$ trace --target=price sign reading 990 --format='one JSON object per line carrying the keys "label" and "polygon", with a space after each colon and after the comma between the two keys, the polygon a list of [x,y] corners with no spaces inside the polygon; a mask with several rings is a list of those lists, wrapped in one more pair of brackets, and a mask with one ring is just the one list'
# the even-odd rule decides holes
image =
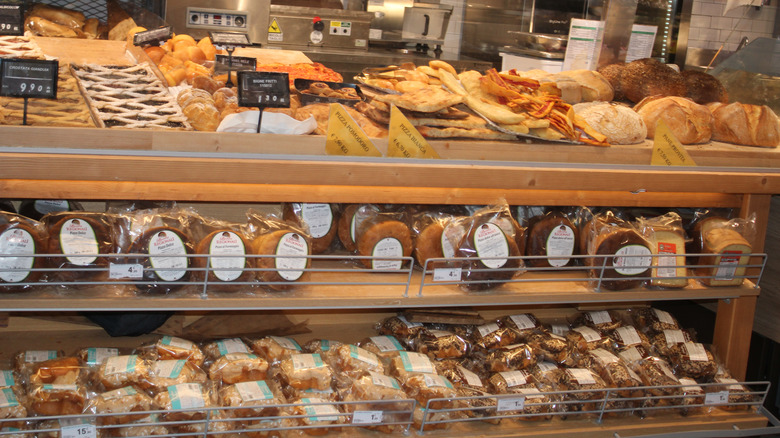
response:
{"label": "price sign reading 990", "polygon": [[0,3],[0,35],[14,35],[18,36],[24,34],[22,8],[20,4],[14,4]]}
{"label": "price sign reading 990", "polygon": [[239,105],[251,107],[267,107],[286,108],[290,106],[290,95],[289,76],[287,73],[273,72],[258,72],[240,71],[238,74]]}
{"label": "price sign reading 990", "polygon": [[0,63],[0,95],[14,97],[57,99],[57,83],[59,66],[57,60],[51,61],[19,59],[3,59]]}

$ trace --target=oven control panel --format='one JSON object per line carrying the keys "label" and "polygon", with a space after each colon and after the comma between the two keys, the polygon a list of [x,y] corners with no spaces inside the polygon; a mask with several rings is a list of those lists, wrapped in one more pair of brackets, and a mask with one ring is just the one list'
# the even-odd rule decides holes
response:
{"label": "oven control panel", "polygon": [[187,9],[187,27],[192,28],[215,29],[247,32],[248,27],[248,17],[247,13],[237,11],[210,9],[191,7]]}

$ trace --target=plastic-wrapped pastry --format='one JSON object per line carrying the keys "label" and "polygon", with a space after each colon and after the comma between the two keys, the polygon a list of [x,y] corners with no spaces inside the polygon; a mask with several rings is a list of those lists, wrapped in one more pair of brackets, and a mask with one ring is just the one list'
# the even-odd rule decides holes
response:
{"label": "plastic-wrapped pastry", "polygon": [[530,346],[526,344],[515,344],[492,350],[487,354],[485,361],[486,369],[492,372],[497,372],[515,370],[522,370],[529,369],[538,362],[538,357]]}
{"label": "plastic-wrapped pastry", "polygon": [[157,358],[161,360],[183,359],[198,367],[202,367],[205,360],[205,356],[202,351],[195,343],[181,338],[170,336],[164,336],[158,340],[154,346],[157,354]]}
{"label": "plastic-wrapped pastry", "polygon": [[510,327],[502,326],[494,322],[478,326],[472,333],[471,340],[474,347],[486,350],[502,347],[516,343],[519,337],[517,332]]}
{"label": "plastic-wrapped pastry", "polygon": [[18,392],[11,386],[8,386],[0,388],[0,420],[3,420],[0,426],[18,428],[22,425],[22,421],[17,422],[9,421],[8,420],[16,418],[22,419],[27,418],[28,413],[23,400]]}
{"label": "plastic-wrapped pastry", "polygon": [[392,335],[408,347],[413,347],[413,341],[420,332],[424,330],[424,326],[420,323],[414,322],[409,322],[402,314],[385,319],[381,324],[378,330],[380,335]]}
{"label": "plastic-wrapped pastry", "polygon": [[607,215],[597,214],[591,222],[593,226],[591,235],[585,237],[588,241],[588,255],[595,257],[585,259],[586,264],[592,267],[589,274],[594,280],[599,279],[601,287],[610,290],[622,290],[639,287],[643,284],[651,272],[652,256],[651,245],[637,230],[633,224]]}
{"label": "plastic-wrapped pastry", "polygon": [[[417,400],[420,405],[432,409],[448,409],[453,407],[454,403],[451,399],[458,396],[452,384],[445,377],[434,374],[426,374],[415,374],[408,377],[403,383],[404,388],[408,396]],[[430,401],[435,399],[442,399],[444,400]]]}
{"label": "plastic-wrapped pastry", "polygon": [[529,372],[524,370],[520,370],[516,371],[503,371],[492,375],[488,381],[489,391],[494,394],[505,394],[516,393],[521,389],[526,388],[535,388],[533,375]]}
{"label": "plastic-wrapped pastry", "polygon": [[29,383],[35,385],[49,384],[58,385],[73,385],[82,383],[85,376],[85,369],[78,357],[63,357],[34,364],[31,368],[32,373],[29,378]]}
{"label": "plastic-wrapped pastry", "polygon": [[211,391],[199,383],[187,383],[171,386],[155,395],[154,402],[161,410],[169,411],[162,415],[166,421],[186,421],[203,419],[206,415],[206,411],[182,411],[182,409],[199,408],[206,408],[213,407],[212,396]]}
{"label": "plastic-wrapped pastry", "polygon": [[108,270],[109,261],[106,255],[117,252],[113,239],[112,226],[112,216],[106,213],[80,212],[60,212],[46,215],[40,220],[47,226],[49,238],[48,253],[60,255],[49,259],[49,266],[56,269],[55,277],[65,281],[81,280],[102,281],[107,281],[109,277]]}
{"label": "plastic-wrapped pastry", "polygon": [[695,342],[696,340],[692,333],[689,331],[684,329],[678,330],[664,330],[654,335],[651,340],[654,348],[658,353],[660,355],[667,358],[675,354],[678,354],[682,345],[687,342]]}
{"label": "plastic-wrapped pastry", "polygon": [[515,341],[509,343],[522,342],[528,342],[528,337],[540,328],[540,324],[537,318],[533,315],[529,313],[510,315],[504,317],[499,320],[500,325],[514,331],[516,335]]}
{"label": "plastic-wrapped pastry", "polygon": [[208,429],[204,423],[196,422],[187,422],[174,427],[175,432],[179,434],[192,434],[190,435],[177,435],[184,438],[196,438],[206,436],[230,436],[230,434],[235,428],[236,422],[229,418],[227,411],[215,410],[210,411]]}
{"label": "plastic-wrapped pastry", "polygon": [[27,257],[47,253],[45,235],[45,229],[41,223],[25,217],[10,213],[0,212],[0,253],[11,256],[0,259],[0,269],[13,269],[13,271],[0,272],[0,292],[15,292],[30,289],[30,285],[23,285],[20,283],[37,283],[43,273],[42,269],[46,267],[46,257]]}
{"label": "plastic-wrapped pastry", "polygon": [[298,424],[298,420],[290,417],[291,413],[287,410],[283,410],[280,415],[272,418],[264,418],[242,422],[238,426],[241,437],[254,438],[287,438],[289,434],[288,432]]}
{"label": "plastic-wrapped pastry", "polygon": [[152,415],[139,421],[127,425],[123,427],[111,428],[112,435],[121,438],[163,436],[167,436],[170,434],[170,430],[166,427],[156,423],[160,423],[160,419],[158,414],[152,414]]}
{"label": "plastic-wrapped pastry", "polygon": [[185,360],[180,359],[178,360],[164,360],[152,361],[149,365],[149,373],[142,383],[143,387],[155,394],[162,391],[165,391],[168,387],[186,383],[193,383],[206,384],[207,376],[204,371]]}
{"label": "plastic-wrapped pastry", "polygon": [[461,365],[459,362],[453,360],[435,361],[435,366],[437,374],[441,375],[448,379],[456,388],[465,387],[473,388],[482,391],[486,391],[486,388],[479,375]]}
{"label": "plastic-wrapped pastry", "polygon": [[612,353],[606,350],[599,348],[588,352],[586,356],[586,361],[590,364],[589,368],[596,371],[610,387],[625,388],[617,393],[624,397],[641,397],[644,392],[635,388],[643,386],[641,380],[622,360]]}
{"label": "plastic-wrapped pastry", "polygon": [[131,386],[127,386],[122,388],[101,393],[96,396],[89,401],[87,410],[99,414],[114,414],[114,415],[98,417],[98,421],[104,425],[125,424],[138,421],[151,415],[147,413],[133,413],[136,412],[145,412],[158,409],[153,403],[153,399],[145,393]]}
{"label": "plastic-wrapped pastry", "polygon": [[358,210],[355,216],[356,228],[356,243],[357,251],[360,256],[374,257],[376,258],[363,259],[359,261],[367,268],[378,270],[401,270],[405,262],[400,258],[411,256],[413,247],[411,232],[402,215],[397,213],[378,212],[370,207],[363,207]]}
{"label": "plastic-wrapped pastry", "polygon": [[255,237],[252,244],[255,254],[275,257],[261,257],[256,259],[258,280],[273,290],[280,291],[291,290],[296,282],[305,281],[308,275],[307,269],[311,266],[311,261],[308,257],[311,253],[311,244],[309,238],[301,229],[285,223],[276,222],[269,228]]}
{"label": "plastic-wrapped pastry", "polygon": [[14,355],[14,368],[23,378],[25,380],[29,377],[35,364],[65,356],[63,352],[56,350],[25,350]]}
{"label": "plastic-wrapped pastry", "polygon": [[[651,357],[635,362],[629,364],[630,368],[640,377],[644,386],[649,387],[648,392],[655,396],[675,396],[680,394],[680,389],[672,386],[679,385],[680,383],[667,362],[660,358],[656,357]],[[645,405],[657,405],[661,406],[670,404],[670,399],[654,399],[646,401]]]}
{"label": "plastic-wrapped pastry", "polygon": [[79,350],[76,355],[88,368],[97,367],[103,363],[107,358],[118,356],[119,354],[119,349],[106,347],[92,347]]}
{"label": "plastic-wrapped pastry", "polygon": [[253,341],[250,345],[253,351],[260,356],[265,358],[270,364],[274,364],[288,358],[293,354],[297,354],[302,352],[302,348],[294,339],[286,337],[270,336]]}
{"label": "plastic-wrapped pastry", "polygon": [[82,413],[86,404],[87,396],[87,392],[85,387],[81,385],[60,385],[45,384],[41,385],[35,385],[29,389],[29,394],[30,408],[33,413],[43,416],[54,416],[73,415]]}
{"label": "plastic-wrapped pastry", "polygon": [[[565,394],[564,399],[580,402],[580,403],[567,404],[566,409],[569,411],[590,411],[597,407],[594,403],[588,403],[587,400],[600,399],[605,395],[600,391],[606,388],[606,384],[602,378],[588,369],[584,368],[567,368],[561,375],[560,390],[572,391]],[[575,392],[571,390],[588,390],[584,392]]]}
{"label": "plastic-wrapped pastry", "polygon": [[575,259],[570,257],[576,253],[579,243],[579,230],[566,215],[559,211],[551,211],[540,217],[535,217],[530,220],[527,232],[526,255],[531,256],[544,256],[548,258],[528,259],[529,266],[541,268],[556,268],[570,265],[575,263]]}
{"label": "plastic-wrapped pastry", "polygon": [[537,331],[527,337],[527,342],[531,347],[534,352],[538,355],[540,360],[543,359],[559,364],[573,364],[572,352],[575,348],[573,344],[565,337],[546,331]]}
{"label": "plastic-wrapped pastry", "polygon": [[264,380],[246,381],[224,386],[219,391],[219,402],[221,406],[228,407],[239,407],[243,408],[229,411],[233,415],[237,417],[250,417],[273,416],[279,415],[280,410],[278,405],[286,403],[286,400],[281,392],[275,384],[270,385]]}
{"label": "plastic-wrapped pastry", "polygon": [[126,263],[144,265],[143,278],[135,284],[139,291],[151,294],[167,294],[182,288],[184,282],[189,281],[191,274],[191,257],[187,257],[194,252],[192,238],[183,230],[170,226],[161,226],[147,228],[136,238],[131,247],[127,250],[127,254],[143,254],[139,257],[127,259]]}
{"label": "plastic-wrapped pastry", "polygon": [[[409,402],[400,402],[408,399],[407,395],[403,390],[397,380],[383,374],[372,372],[364,372],[352,382],[350,390],[341,399],[346,402],[364,401],[367,403],[352,403],[344,405],[344,409],[348,412],[363,411],[383,411],[382,423],[400,422],[407,421],[409,417],[408,413],[393,413],[393,411],[408,411],[413,405]],[[378,424],[367,428],[385,433],[403,433],[403,425]],[[398,403],[371,403],[379,400],[384,401],[398,400]]]}
{"label": "plastic-wrapped pastry", "polygon": [[390,335],[382,335],[378,336],[373,336],[362,340],[357,343],[358,346],[377,355],[386,367],[388,366],[393,357],[397,357],[401,351],[405,351],[405,348],[401,344],[398,339]]}
{"label": "plastic-wrapped pastry", "polygon": [[336,355],[336,349],[344,344],[342,342],[325,339],[312,339],[304,344],[302,347],[302,351],[306,353],[319,354],[324,361],[333,367],[334,356]]}
{"label": "plastic-wrapped pastry", "polygon": [[[195,247],[195,253],[209,257],[195,257],[192,261],[193,267],[201,269],[208,269],[206,280],[209,284],[209,290],[228,292],[238,291],[252,287],[246,284],[253,281],[256,273],[254,269],[256,259],[246,256],[251,254],[250,244],[237,225],[215,224],[210,228],[211,232],[200,240]],[[204,281],[205,274],[202,270],[194,273],[194,281]]]}
{"label": "plastic-wrapped pastry", "polygon": [[375,354],[355,345],[349,344],[342,344],[333,351],[332,360],[332,364],[337,371],[352,377],[368,371],[384,374],[384,366]]}
{"label": "plastic-wrapped pastry", "polygon": [[292,414],[296,416],[303,416],[296,420],[300,426],[307,426],[301,429],[305,434],[313,435],[317,436],[326,434],[330,431],[337,432],[340,428],[337,426],[346,422],[346,417],[339,410],[337,406],[323,399],[311,397],[312,398],[304,398],[291,401],[295,406],[291,407]]}
{"label": "plastic-wrapped pastry", "polygon": [[632,316],[637,327],[641,329],[645,328],[653,332],[658,333],[664,330],[678,330],[681,328],[676,319],[669,312],[654,308],[641,308],[631,311]]}
{"label": "plastic-wrapped pastry", "polygon": [[427,355],[433,359],[440,359],[459,358],[465,356],[469,351],[471,346],[468,341],[451,332],[440,330],[426,330],[420,332],[415,344],[417,351]]}
{"label": "plastic-wrapped pastry", "polygon": [[326,390],[331,388],[333,377],[333,369],[322,361],[320,354],[292,354],[289,358],[281,361],[279,365],[282,377],[287,385],[299,390],[315,389],[316,390]]}
{"label": "plastic-wrapped pastry", "polygon": [[601,333],[596,330],[586,326],[580,326],[572,329],[566,335],[567,340],[574,345],[577,350],[583,353],[593,349],[606,347],[609,348],[610,342],[608,338],[604,337]]}
{"label": "plastic-wrapped pastry", "polygon": [[530,370],[535,382],[555,388],[559,385],[563,373],[563,369],[553,362],[539,362]]}
{"label": "plastic-wrapped pastry", "polygon": [[683,385],[682,392],[683,397],[680,411],[682,415],[693,415],[701,413],[704,409],[702,405],[704,405],[706,395],[704,390],[695,380],[685,377],[679,379],[680,384]]}
{"label": "plastic-wrapped pastry", "polygon": [[610,332],[623,325],[623,323],[616,312],[604,310],[600,311],[593,311],[583,312],[573,325],[578,326],[585,325],[602,332]]}
{"label": "plastic-wrapped pastry", "polygon": [[421,353],[410,352],[402,351],[398,357],[392,359],[389,371],[395,377],[403,384],[412,376],[418,374],[431,374],[435,373],[435,368],[428,356]]}
{"label": "plastic-wrapped pastry", "polygon": [[459,408],[469,408],[458,412],[470,418],[480,418],[485,422],[492,424],[499,424],[501,419],[495,417],[496,413],[496,399],[488,396],[492,395],[486,391],[473,388],[469,386],[456,386],[457,397],[463,398],[456,403]]}
{"label": "plastic-wrapped pastry", "polygon": [[642,332],[638,331],[634,326],[624,326],[616,329],[611,333],[610,337],[614,342],[615,349],[617,352],[621,352],[633,347],[640,347],[644,350],[649,352],[652,348],[651,343],[647,336]]}
{"label": "plastic-wrapped pastry", "polygon": [[647,358],[653,356],[653,350],[644,348],[642,345],[634,345],[618,351],[617,354],[625,363],[629,365]]}
{"label": "plastic-wrapped pastry", "polygon": [[112,390],[134,385],[139,385],[147,379],[149,372],[149,368],[145,361],[137,355],[123,355],[107,358],[99,367],[96,374],[99,383],[107,390]]}
{"label": "plastic-wrapped pastry", "polygon": [[677,375],[683,377],[689,377],[697,380],[706,382],[712,380],[718,372],[718,365],[710,351],[702,343],[685,342],[675,351],[668,357],[672,364]]}
{"label": "plastic-wrapped pastry", "polygon": [[240,338],[232,338],[228,339],[223,339],[209,343],[203,346],[202,350],[208,359],[212,362],[225,355],[233,353],[251,353],[249,348]]}
{"label": "plastic-wrapped pastry", "polygon": [[750,393],[752,391],[743,385],[739,384],[737,380],[727,375],[714,377],[714,383],[722,384],[722,386],[716,386],[711,388],[719,392],[723,391],[728,393],[728,403],[718,407],[725,410],[739,410],[748,409],[751,405],[755,406],[758,402],[758,398]]}
{"label": "plastic-wrapped pastry", "polygon": [[250,353],[229,353],[220,357],[212,363],[209,369],[209,379],[216,382],[226,385],[235,384],[241,382],[263,380],[266,378],[269,366],[268,361]]}

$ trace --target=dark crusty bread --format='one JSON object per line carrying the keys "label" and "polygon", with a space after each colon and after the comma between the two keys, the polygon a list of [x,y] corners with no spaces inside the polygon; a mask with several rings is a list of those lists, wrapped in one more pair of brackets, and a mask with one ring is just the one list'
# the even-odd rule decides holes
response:
{"label": "dark crusty bread", "polygon": [[681,73],[686,86],[687,93],[687,97],[699,104],[706,104],[712,102],[728,103],[729,99],[727,91],[719,80],[713,76],[704,72],[693,70],[686,70]]}
{"label": "dark crusty bread", "polygon": [[621,62],[607,65],[599,68],[597,71],[609,81],[613,88],[614,93],[613,100],[617,101],[621,101],[626,99],[625,95],[622,90],[621,83],[621,76],[626,66],[626,62]]}
{"label": "dark crusty bread", "polygon": [[647,58],[629,62],[623,71],[620,80],[620,86],[627,99],[636,103],[649,96],[686,96],[686,88],[682,75],[670,67],[652,58]]}

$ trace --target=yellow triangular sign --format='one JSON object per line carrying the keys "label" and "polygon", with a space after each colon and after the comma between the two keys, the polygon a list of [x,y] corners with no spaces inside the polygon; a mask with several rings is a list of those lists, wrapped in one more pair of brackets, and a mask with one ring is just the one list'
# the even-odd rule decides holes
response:
{"label": "yellow triangular sign", "polygon": [[282,33],[277,21],[276,18],[273,18],[271,23],[268,28],[268,33]]}
{"label": "yellow triangular sign", "polygon": [[376,148],[356,122],[352,118],[347,111],[341,104],[333,103],[330,107],[328,126],[326,137],[326,152],[330,155],[359,156],[365,156],[382,157],[381,152]]}
{"label": "yellow triangular sign", "polygon": [[653,152],[651,160],[651,165],[668,166],[696,166],[696,164],[680,142],[674,135],[662,119],[659,118],[654,136]]}
{"label": "yellow triangular sign", "polygon": [[419,132],[396,106],[392,104],[389,128],[388,157],[411,158],[440,158],[436,151],[432,148]]}

